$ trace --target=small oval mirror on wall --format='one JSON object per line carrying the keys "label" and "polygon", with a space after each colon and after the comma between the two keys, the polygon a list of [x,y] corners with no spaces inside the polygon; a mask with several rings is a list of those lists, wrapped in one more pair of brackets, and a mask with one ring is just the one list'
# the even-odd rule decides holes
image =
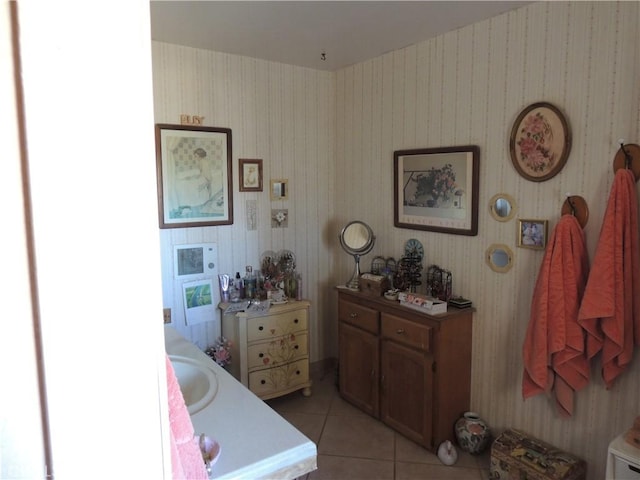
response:
{"label": "small oval mirror on wall", "polygon": [[495,220],[505,222],[513,218],[516,212],[516,202],[510,195],[503,193],[499,193],[492,197],[489,205],[491,214]]}
{"label": "small oval mirror on wall", "polygon": [[487,263],[492,270],[499,273],[504,273],[510,270],[513,265],[513,252],[509,247],[503,244],[493,244],[487,249],[485,257]]}

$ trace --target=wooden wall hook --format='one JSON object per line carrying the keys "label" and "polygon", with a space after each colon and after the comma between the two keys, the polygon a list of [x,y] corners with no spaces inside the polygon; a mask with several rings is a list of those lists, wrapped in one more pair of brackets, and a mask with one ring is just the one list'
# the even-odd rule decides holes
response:
{"label": "wooden wall hook", "polygon": [[625,153],[629,156],[630,160],[629,168],[634,172],[636,183],[640,177],[640,146],[637,144],[621,144],[620,148],[615,155],[613,165],[614,172],[621,168],[626,168],[627,161]]}
{"label": "wooden wall hook", "polygon": [[582,228],[584,229],[588,221],[589,215],[589,210],[586,202],[583,197],[574,195],[568,195],[562,206],[561,213],[563,215],[567,214],[571,214],[575,216]]}

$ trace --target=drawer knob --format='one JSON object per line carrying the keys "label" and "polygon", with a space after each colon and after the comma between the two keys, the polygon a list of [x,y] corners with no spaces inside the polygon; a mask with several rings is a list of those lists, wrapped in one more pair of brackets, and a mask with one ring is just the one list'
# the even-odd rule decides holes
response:
{"label": "drawer knob", "polygon": [[296,317],[296,319],[294,319],[294,323],[297,323],[295,324],[299,323],[299,321]]}
{"label": "drawer knob", "polygon": [[267,382],[264,380],[265,379],[261,380],[261,384],[263,385]]}
{"label": "drawer knob", "polygon": [[265,355],[263,353],[259,353],[258,357],[259,355],[259,358],[261,358]]}
{"label": "drawer knob", "polygon": [[295,350],[299,349],[299,347],[296,343],[296,345],[294,345],[294,349],[297,349]]}
{"label": "drawer knob", "polygon": [[298,370],[296,372],[297,375],[300,375],[301,372]]}
{"label": "drawer knob", "polygon": [[263,326],[259,326],[258,329],[259,331],[263,331],[264,329],[264,327]]}
{"label": "drawer knob", "polygon": [[397,334],[401,335],[405,333],[405,330],[401,328],[399,329],[397,329],[396,332]]}
{"label": "drawer knob", "polygon": [[357,318],[358,314],[357,316],[357,313],[352,313],[348,315],[351,317],[349,318]]}

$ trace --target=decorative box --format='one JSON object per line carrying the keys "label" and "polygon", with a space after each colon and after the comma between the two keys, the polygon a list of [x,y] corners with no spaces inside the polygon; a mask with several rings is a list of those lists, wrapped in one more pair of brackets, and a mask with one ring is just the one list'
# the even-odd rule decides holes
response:
{"label": "decorative box", "polygon": [[369,273],[364,273],[359,278],[359,290],[363,293],[370,296],[379,297],[383,295],[389,288],[389,281],[387,277],[382,275],[377,275]]}
{"label": "decorative box", "polygon": [[564,452],[545,442],[529,436],[523,432],[510,428],[500,435],[493,443],[491,448],[490,477],[493,480],[580,480],[586,478],[586,462],[571,454]]}
{"label": "decorative box", "polygon": [[401,292],[398,297],[398,299],[402,305],[426,313],[434,315],[448,312],[447,311],[447,302],[439,300],[439,299],[415,293]]}

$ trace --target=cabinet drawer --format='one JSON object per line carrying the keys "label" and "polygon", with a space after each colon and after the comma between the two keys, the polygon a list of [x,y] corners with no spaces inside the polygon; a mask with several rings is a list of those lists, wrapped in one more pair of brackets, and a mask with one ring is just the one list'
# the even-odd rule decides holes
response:
{"label": "cabinet drawer", "polygon": [[379,312],[376,310],[343,300],[339,300],[339,320],[349,323],[372,333],[377,334],[379,330],[378,319]]}
{"label": "cabinet drawer", "polygon": [[286,389],[292,388],[298,385],[304,384],[309,381],[309,370],[308,359],[303,359],[284,365],[251,372],[249,372],[249,387],[252,392],[259,396]]}
{"label": "cabinet drawer", "polygon": [[280,337],[284,335],[288,335],[294,332],[307,331],[307,309],[300,309],[276,315],[268,315],[261,317],[256,317],[248,319],[247,324],[247,341],[250,342]]}
{"label": "cabinet drawer", "polygon": [[398,317],[383,313],[381,321],[382,325],[382,336],[402,344],[425,351],[430,351],[431,335],[431,327]]}
{"label": "cabinet drawer", "polygon": [[640,464],[635,464],[630,462],[623,458],[613,455],[613,474],[612,480],[640,480]]}
{"label": "cabinet drawer", "polygon": [[249,345],[247,355],[248,368],[250,369],[270,367],[275,364],[280,365],[308,356],[307,339],[307,334],[293,334],[292,334],[261,343]]}

